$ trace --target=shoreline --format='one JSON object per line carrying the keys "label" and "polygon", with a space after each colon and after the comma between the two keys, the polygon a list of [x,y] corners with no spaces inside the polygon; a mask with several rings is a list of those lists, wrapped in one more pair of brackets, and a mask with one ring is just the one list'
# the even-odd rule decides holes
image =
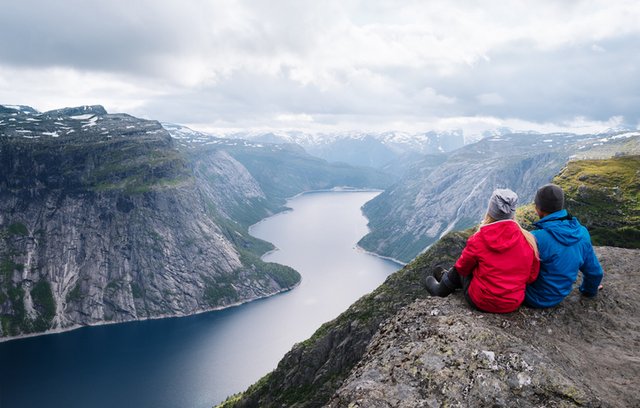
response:
{"label": "shoreline", "polygon": [[390,261],[399,265],[403,267],[409,264],[404,262],[403,262],[395,258],[378,254],[374,252],[366,250],[359,245],[357,243],[355,246],[358,251],[362,252],[375,257],[389,261]]}
{"label": "shoreline", "polygon": [[[101,321],[82,325],[79,324],[63,328],[59,328],[48,330],[44,332],[23,334],[11,337],[0,337],[0,344],[7,342],[48,335],[60,334],[87,327],[102,326],[107,325],[173,318],[177,318],[193,316],[205,313],[219,311],[243,305],[255,301],[272,297],[293,290],[301,284],[302,280],[302,274],[301,279],[293,286],[267,295],[241,301],[227,305],[200,310],[191,313],[183,314],[165,314],[156,316],[139,318],[117,321]],[[333,192],[340,193],[363,192],[383,192],[384,190],[372,188],[353,188],[346,186],[340,186],[329,189],[310,190],[304,191],[286,199],[288,203],[291,200],[306,194]],[[368,251],[356,244],[356,250],[393,262],[401,266],[405,266],[406,264],[396,259],[384,256]],[[270,218],[293,211],[291,208],[284,206],[282,210],[267,217],[248,227],[248,233],[253,236],[251,233],[252,228]],[[261,260],[268,255],[279,250],[274,244],[274,248],[266,252],[260,256]]]}
{"label": "shoreline", "polygon": [[[382,193],[384,190],[372,188],[354,188],[346,186],[342,186],[329,189],[310,190],[299,193],[291,197],[287,198],[283,210],[274,214],[264,218],[248,227],[248,233],[255,238],[262,239],[254,236],[251,231],[254,227],[273,217],[274,217],[291,212],[293,209],[285,206],[289,201],[306,194],[329,192],[345,193],[356,192],[377,192]],[[408,263],[403,262],[395,258],[378,254],[374,252],[365,249],[356,243],[355,248],[356,250],[369,255],[395,263],[402,267],[406,266]],[[269,241],[265,241],[269,243],[275,247],[259,257],[262,260],[271,253],[277,252],[279,248]],[[367,217],[363,213],[362,215],[369,221]]]}
{"label": "shoreline", "polygon": [[119,321],[103,321],[81,325],[75,325],[63,328],[58,328],[38,333],[33,333],[23,334],[12,337],[0,337],[0,344],[12,341],[42,336],[60,334],[88,327],[102,326],[126,323],[132,323],[145,321],[187,317],[194,316],[206,313],[215,312],[241,306],[248,303],[272,297],[291,291],[301,284],[302,280],[301,278],[295,285],[267,295],[233,303],[228,305],[215,307],[186,314],[165,314],[156,316],[139,318]]}

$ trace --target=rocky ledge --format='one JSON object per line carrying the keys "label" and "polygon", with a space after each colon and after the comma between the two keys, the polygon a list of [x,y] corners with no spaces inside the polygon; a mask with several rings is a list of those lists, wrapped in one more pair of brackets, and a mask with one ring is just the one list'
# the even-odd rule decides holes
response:
{"label": "rocky ledge", "polygon": [[576,290],[557,308],[538,310],[523,307],[513,314],[495,315],[472,311],[459,292],[446,298],[418,299],[381,324],[368,346],[364,355],[329,401],[329,407],[514,407],[575,407],[640,407],[640,250],[599,247],[597,253],[605,271],[604,288],[595,299],[584,298]]}

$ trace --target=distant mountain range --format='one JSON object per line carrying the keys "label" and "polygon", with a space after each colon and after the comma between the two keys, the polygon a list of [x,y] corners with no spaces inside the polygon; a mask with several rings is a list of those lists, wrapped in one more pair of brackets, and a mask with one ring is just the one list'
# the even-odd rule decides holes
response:
{"label": "distant mountain range", "polygon": [[427,132],[414,134],[403,132],[394,132],[372,133],[367,132],[321,133],[308,133],[296,131],[283,132],[237,132],[225,134],[209,134],[192,130],[183,126],[166,123],[162,124],[171,131],[174,136],[201,139],[211,138],[245,140],[265,144],[294,144],[303,148],[307,153],[333,163],[343,163],[358,167],[370,167],[382,170],[390,174],[401,175],[413,163],[423,158],[427,155],[439,155],[464,146],[464,137],[462,131]]}
{"label": "distant mountain range", "polygon": [[[475,143],[485,138],[513,135],[542,135],[534,131],[516,131],[507,127],[500,127],[474,135],[465,134],[462,130],[436,131],[413,133],[395,131],[379,132],[359,132],[311,133],[299,131],[272,131],[268,132],[254,131],[208,133],[196,131],[180,125],[163,123],[164,127],[171,131],[173,136],[203,141],[210,138],[221,139],[244,140],[265,144],[295,144],[305,149],[307,153],[331,162],[348,164],[359,167],[373,167],[399,177],[408,171],[412,171],[413,166],[427,157],[441,156],[469,144]],[[622,126],[598,134],[599,137],[635,131],[632,129]],[[573,135],[568,133],[555,133],[555,135]]]}

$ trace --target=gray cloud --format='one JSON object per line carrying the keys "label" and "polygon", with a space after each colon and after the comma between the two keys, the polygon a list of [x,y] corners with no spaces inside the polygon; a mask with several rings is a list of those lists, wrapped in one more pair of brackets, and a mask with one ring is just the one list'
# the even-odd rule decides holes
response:
{"label": "gray cloud", "polygon": [[198,39],[203,37],[202,25],[188,23],[199,15],[197,8],[175,2],[159,7],[152,1],[127,1],[89,2],[78,0],[66,0],[62,2],[53,2],[28,0],[3,4],[0,20],[0,52],[3,64],[26,68],[65,67],[81,71],[110,72],[134,76],[156,75],[161,76],[165,70],[163,65],[167,60],[183,58],[196,48]]}
{"label": "gray cloud", "polygon": [[317,124],[358,126],[374,123],[390,127],[400,124],[425,123],[468,117],[489,117],[498,120],[515,119],[527,122],[567,122],[578,117],[600,122],[621,114],[629,123],[640,123],[639,102],[640,30],[635,23],[640,16],[640,7],[634,2],[536,2],[535,6],[519,3],[507,5],[488,3],[409,2],[400,7],[394,2],[207,1],[154,1],[150,0],[95,2],[68,0],[56,2],[27,0],[7,3],[0,14],[0,102],[34,104],[38,108],[53,108],[59,104],[104,103],[108,108],[159,119],[185,123],[281,126],[281,117],[309,117]]}
{"label": "gray cloud", "polygon": [[[576,116],[583,116],[598,120],[605,120],[616,115],[623,115],[631,124],[640,120],[640,113],[637,109],[640,96],[640,71],[640,36],[635,35],[603,42],[597,46],[604,48],[605,52],[595,52],[589,44],[580,44],[549,51],[534,50],[525,44],[520,44],[490,55],[490,61],[484,61],[453,78],[447,78],[439,82],[438,91],[456,96],[461,103],[459,115],[489,115],[499,117],[517,117],[532,121],[558,121],[570,119]],[[477,95],[496,92],[504,101],[503,105],[477,104]]]}

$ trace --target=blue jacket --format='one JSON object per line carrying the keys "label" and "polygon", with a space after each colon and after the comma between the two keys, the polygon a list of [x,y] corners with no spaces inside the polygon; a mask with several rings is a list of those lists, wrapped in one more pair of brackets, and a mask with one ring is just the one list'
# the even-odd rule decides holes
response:
{"label": "blue jacket", "polygon": [[558,305],[571,291],[573,285],[577,278],[578,270],[582,272],[583,278],[579,291],[587,296],[595,296],[603,276],[603,271],[593,249],[588,231],[574,218],[568,219],[566,210],[561,210],[543,218],[534,224],[539,229],[532,231],[536,239],[541,263],[539,275],[536,281],[526,287],[525,303],[533,307],[544,308]]}

